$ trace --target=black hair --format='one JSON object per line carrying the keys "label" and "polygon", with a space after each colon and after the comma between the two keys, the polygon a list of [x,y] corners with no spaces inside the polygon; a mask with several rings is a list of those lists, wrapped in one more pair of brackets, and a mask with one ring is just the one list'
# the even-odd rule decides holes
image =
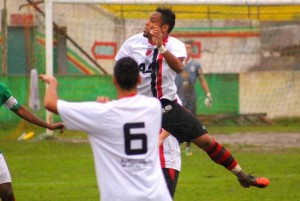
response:
{"label": "black hair", "polygon": [[114,67],[114,75],[121,89],[126,90],[130,90],[135,88],[138,83],[139,75],[139,69],[138,65],[136,61],[130,57],[123,57],[117,61]]}
{"label": "black hair", "polygon": [[166,24],[169,25],[168,33],[170,33],[173,29],[175,25],[175,22],[176,18],[175,14],[170,8],[164,7],[158,7],[156,10],[157,13],[158,11],[161,15],[162,21],[162,25]]}

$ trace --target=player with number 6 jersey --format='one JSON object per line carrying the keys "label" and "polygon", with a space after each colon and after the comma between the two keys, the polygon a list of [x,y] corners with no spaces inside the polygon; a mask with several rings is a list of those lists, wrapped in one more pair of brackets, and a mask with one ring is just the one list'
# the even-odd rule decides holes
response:
{"label": "player with number 6 jersey", "polygon": [[139,70],[137,63],[128,56],[119,60],[116,64],[114,70],[113,82],[117,90],[118,99],[104,103],[96,102],[84,102],[78,103],[59,100],[56,92],[57,82],[55,78],[41,74],[40,78],[49,84],[45,97],[45,107],[49,110],[60,115],[67,129],[84,131],[88,134],[94,157],[97,180],[101,197],[101,201],[171,201],[172,199],[167,188],[160,165],[158,150],[158,141],[162,118],[161,113],[161,104],[156,98],[137,95],[137,85],[140,81]]}

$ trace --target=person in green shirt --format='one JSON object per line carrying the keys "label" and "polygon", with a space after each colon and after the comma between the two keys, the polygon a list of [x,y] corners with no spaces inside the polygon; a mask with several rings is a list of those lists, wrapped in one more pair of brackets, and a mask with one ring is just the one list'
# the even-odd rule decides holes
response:
{"label": "person in green shirt", "polygon": [[[59,129],[62,132],[64,129],[64,124],[60,122],[55,122],[57,123],[50,124],[41,119],[35,115],[28,109],[20,104],[12,95],[10,91],[4,84],[0,82],[0,108],[3,104],[4,105],[13,112],[23,119],[31,123],[48,129],[53,130]],[[1,151],[0,152],[0,197],[2,201],[15,201],[15,197],[13,192],[11,176],[6,163],[3,155]]]}

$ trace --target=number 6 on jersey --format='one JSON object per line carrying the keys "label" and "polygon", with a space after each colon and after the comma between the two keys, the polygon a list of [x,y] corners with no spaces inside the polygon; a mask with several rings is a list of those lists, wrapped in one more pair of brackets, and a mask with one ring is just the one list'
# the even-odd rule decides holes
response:
{"label": "number 6 on jersey", "polygon": [[[136,123],[127,123],[124,125],[124,129],[125,147],[125,153],[129,155],[133,155],[144,154],[147,152],[147,135],[143,133],[133,134],[131,129],[141,128],[145,128],[145,126],[144,122],[140,122]],[[139,148],[133,148],[132,145],[135,144],[139,139],[141,142],[141,147]]]}

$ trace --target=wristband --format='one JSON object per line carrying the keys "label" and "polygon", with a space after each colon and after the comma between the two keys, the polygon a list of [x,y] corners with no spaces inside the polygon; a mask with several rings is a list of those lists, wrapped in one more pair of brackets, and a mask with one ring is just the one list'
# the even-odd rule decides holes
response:
{"label": "wristband", "polygon": [[159,48],[158,49],[161,54],[164,54],[167,50],[163,45]]}

